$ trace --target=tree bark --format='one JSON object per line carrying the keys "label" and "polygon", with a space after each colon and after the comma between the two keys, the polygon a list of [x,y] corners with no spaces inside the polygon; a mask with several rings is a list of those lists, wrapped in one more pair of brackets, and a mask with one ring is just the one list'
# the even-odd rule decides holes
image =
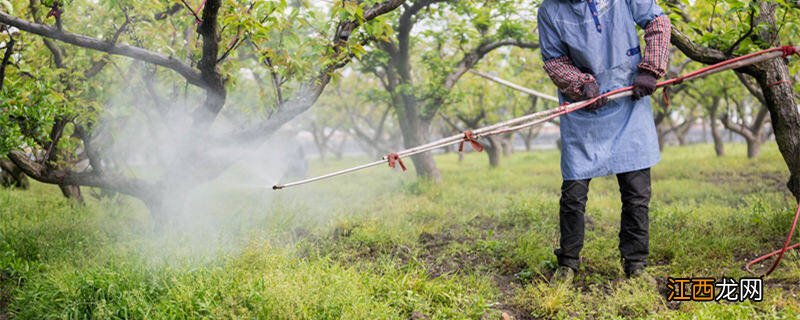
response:
{"label": "tree bark", "polygon": [[[722,122],[725,128],[741,136],[745,139],[747,146],[747,154],[748,158],[754,158],[758,156],[761,144],[765,141],[763,132],[765,123],[765,119],[767,115],[767,108],[762,107],[751,124],[742,123],[744,120],[740,119],[741,122],[739,123],[735,123],[731,120],[729,115],[722,116]],[[743,115],[739,115],[740,118],[744,116]]]}
{"label": "tree bark", "polygon": [[674,133],[677,139],[680,146],[684,146],[688,144],[687,137],[688,133],[693,125],[695,118],[690,116],[684,123],[675,128]]}
{"label": "tree bark", "polygon": [[757,157],[760,153],[761,147],[761,143],[759,139],[748,139],[746,140],[747,148],[747,157],[751,159]]}
{"label": "tree bark", "polygon": [[27,177],[23,171],[16,165],[11,160],[0,158],[0,181],[4,187],[15,187],[21,189],[29,189],[29,182]]}
{"label": "tree bark", "polygon": [[667,134],[668,130],[664,129],[665,126],[663,122],[661,124],[657,124],[656,126],[658,142],[660,151],[663,151],[665,147],[665,138]]}
{"label": "tree bark", "polygon": [[529,128],[519,134],[522,136],[526,152],[530,152],[532,149],[532,144],[533,140],[537,137],[539,133],[539,129],[534,130],[534,128]]}
{"label": "tree bark", "polygon": [[494,168],[499,167],[503,147],[502,144],[501,138],[497,136],[490,136],[485,139],[490,142],[484,146],[486,152],[489,160],[490,167]]}
{"label": "tree bark", "polygon": [[655,111],[654,118],[654,122],[656,127],[657,133],[658,142],[660,151],[663,151],[665,146],[665,137],[666,133],[664,121],[667,117],[667,111],[663,104],[664,103],[662,99],[654,99],[657,100],[660,107]]}
{"label": "tree bark", "polygon": [[[406,97],[402,114],[398,114],[399,122],[405,148],[411,148],[429,142],[431,123],[419,118],[416,103],[411,97]],[[412,156],[411,159],[417,176],[421,178],[437,182],[441,182],[441,175],[435,162],[432,152],[425,152]]]}
{"label": "tree bark", "polygon": [[77,185],[65,185],[63,184],[58,186],[61,191],[63,196],[69,199],[75,200],[77,202],[81,204],[85,203],[84,199],[82,195],[80,187]]}
{"label": "tree bark", "polygon": [[800,201],[800,116],[791,85],[785,83],[778,85],[771,85],[789,78],[789,70],[784,59],[775,59],[764,62],[759,66],[765,71],[756,78],[762,90],[770,112],[772,126],[779,149],[790,171],[790,175],[787,186],[798,201]]}
{"label": "tree bark", "polygon": [[325,160],[327,152],[329,149],[329,144],[331,139],[338,129],[339,128],[335,128],[330,131],[331,132],[325,133],[326,127],[325,125],[318,125],[315,121],[311,121],[309,125],[313,140],[321,161]]}
{"label": "tree bark", "polygon": [[707,121],[706,117],[700,117],[702,134],[702,142],[707,144],[708,140],[707,138],[708,134]]}
{"label": "tree bark", "polygon": [[721,134],[717,125],[718,117],[717,113],[720,101],[719,97],[715,96],[712,101],[712,105],[709,110],[709,123],[711,134],[713,140],[715,152],[718,157],[721,157],[725,155],[724,142]]}
{"label": "tree bark", "polygon": [[506,134],[499,136],[502,149],[502,154],[505,158],[513,154],[514,149],[513,148],[514,134],[512,133],[508,133],[510,134]]}
{"label": "tree bark", "polygon": [[[746,73],[754,77],[762,91],[766,105],[770,113],[771,123],[779,149],[789,170],[790,175],[786,186],[794,196],[796,200],[800,201],[800,115],[791,85],[785,81],[792,79],[785,59],[772,59],[749,67],[741,67],[738,71]],[[697,45],[673,26],[672,33],[672,43],[693,60],[708,64],[720,62],[731,57],[718,50]],[[756,25],[776,26],[775,11],[778,4],[771,1],[759,1],[760,9],[756,21]],[[771,44],[777,43],[777,37],[776,28],[770,27],[759,31],[756,35],[761,42]]]}

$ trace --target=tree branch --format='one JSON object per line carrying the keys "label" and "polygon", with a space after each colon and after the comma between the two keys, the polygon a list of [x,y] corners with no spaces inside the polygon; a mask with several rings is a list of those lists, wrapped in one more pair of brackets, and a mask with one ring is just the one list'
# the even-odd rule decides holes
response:
{"label": "tree branch", "polygon": [[186,8],[194,17],[196,22],[199,23],[203,21],[197,14],[195,10],[196,9],[191,8],[191,6],[185,1],[187,0],[181,0],[182,3]]}
{"label": "tree branch", "polygon": [[13,36],[6,44],[4,53],[0,67],[0,91],[3,88],[6,71],[8,65],[13,52],[13,48],[15,43]]}
{"label": "tree branch", "polygon": [[[702,46],[696,44],[685,34],[680,31],[673,24],[671,31],[671,43],[684,53],[687,56],[693,60],[706,64],[715,64],[731,58],[721,51],[715,49]],[[754,66],[746,66],[735,70],[752,75],[758,72],[757,71]]]}
{"label": "tree branch", "polygon": [[415,23],[414,17],[422,10],[434,4],[449,1],[447,0],[420,0],[414,2],[411,6],[406,8],[403,12],[399,20],[397,37],[398,41],[398,48],[397,52],[401,53],[402,57],[397,57],[400,64],[397,68],[400,72],[400,76],[408,83],[410,76],[406,71],[411,70],[408,67],[409,59],[410,33]]}
{"label": "tree branch", "polygon": [[88,79],[93,77],[99,73],[107,64],[109,60],[108,56],[106,55],[105,55],[96,61],[84,72],[84,78]]}
{"label": "tree branch", "polygon": [[733,51],[737,48],[742,41],[751,35],[754,30],[755,26],[754,20],[755,16],[755,12],[753,8],[751,7],[749,14],[749,24],[750,26],[748,31],[744,34],[736,41],[733,43],[729,49],[725,51],[725,55],[731,55]]}
{"label": "tree branch", "polygon": [[94,147],[91,140],[91,135],[87,132],[83,126],[75,124],[74,126],[75,134],[80,138],[83,143],[84,149],[93,171],[99,174],[103,173],[103,168],[101,160],[99,155],[97,151]]}
{"label": "tree branch", "polygon": [[[56,67],[63,68],[63,52],[61,48],[48,38],[43,38],[43,41],[46,47],[51,51],[54,63]],[[39,7],[40,3],[38,0],[30,0],[29,5],[30,13],[35,22],[41,24],[41,19],[38,14]]]}
{"label": "tree branch", "polygon": [[748,128],[741,124],[732,122],[728,113],[725,113],[720,119],[724,127],[744,137],[749,140],[753,140],[753,136]]}
{"label": "tree branch", "polygon": [[153,184],[134,178],[119,176],[111,176],[101,175],[94,171],[78,172],[73,172],[65,170],[51,170],[44,165],[31,160],[22,151],[14,150],[8,154],[9,159],[17,165],[25,174],[38,181],[45,183],[61,185],[75,185],[105,188],[130,195],[141,199],[145,199],[151,196],[150,192],[155,192],[155,188]]}
{"label": "tree branch", "polygon": [[456,83],[460,77],[480,61],[485,55],[494,50],[506,46],[516,46],[521,48],[536,49],[540,46],[536,43],[531,43],[516,39],[506,39],[492,42],[485,42],[480,45],[465,55],[457,64],[454,71],[447,75],[444,84],[445,89],[450,90]]}
{"label": "tree branch", "polygon": [[270,58],[267,56],[264,62],[268,67],[272,81],[273,86],[276,96],[277,105],[281,106],[284,102],[283,94],[282,93],[280,76],[275,70]]}
{"label": "tree branch", "polygon": [[740,81],[752,95],[756,97],[762,105],[766,105],[766,101],[764,97],[763,92],[757,85],[749,80],[746,75],[739,72],[734,72]]}
{"label": "tree branch", "polygon": [[226,98],[226,92],[224,80],[219,72],[217,68],[219,48],[218,15],[221,4],[221,0],[206,0],[202,13],[202,21],[198,29],[198,32],[202,38],[202,55],[198,64],[198,68],[207,93],[202,107],[197,109],[193,114],[194,122],[200,130],[209,127],[224,105]]}
{"label": "tree branch", "polygon": [[[485,55],[494,50],[506,46],[515,46],[523,48],[534,49],[538,48],[539,44],[526,42],[516,39],[506,39],[495,41],[485,41],[469,52],[457,63],[453,70],[446,76],[443,84],[443,88],[448,91],[452,89],[460,78],[477,64]],[[444,102],[444,97],[438,97],[431,102],[426,109],[426,113],[421,116],[424,120],[431,120],[435,115]]]}
{"label": "tree branch", "polygon": [[0,22],[17,28],[21,30],[41,36],[48,39],[56,40],[84,48],[104,52],[111,54],[126,56],[138,60],[161,66],[175,71],[187,79],[190,83],[202,87],[206,87],[199,73],[191,67],[172,57],[170,57],[135,46],[114,44],[109,42],[83,35],[68,32],[46,25],[31,22],[0,12]]}
{"label": "tree branch", "polygon": [[178,12],[182,8],[181,4],[176,3],[164,10],[165,11],[159,12],[154,14],[154,19],[157,20],[162,20]]}
{"label": "tree branch", "polygon": [[763,126],[769,114],[769,110],[766,107],[766,105],[762,105],[759,110],[755,117],[753,122],[750,128],[753,133],[760,133],[763,128]]}
{"label": "tree branch", "polygon": [[[340,61],[336,63],[336,59],[350,59],[349,55],[342,58],[342,51],[347,41],[341,41],[342,32],[350,32],[360,25],[360,21],[342,21],[336,29],[337,33],[332,40],[332,46],[327,57],[335,61],[320,69],[316,76],[312,77],[296,91],[294,98],[285,100],[271,117],[260,126],[243,130],[217,141],[221,143],[229,143],[239,141],[252,141],[276,131],[284,124],[310,108],[322,93],[325,87],[330,81],[332,73],[343,65]],[[364,21],[370,21],[397,8],[407,0],[387,0],[376,4],[363,12]]]}

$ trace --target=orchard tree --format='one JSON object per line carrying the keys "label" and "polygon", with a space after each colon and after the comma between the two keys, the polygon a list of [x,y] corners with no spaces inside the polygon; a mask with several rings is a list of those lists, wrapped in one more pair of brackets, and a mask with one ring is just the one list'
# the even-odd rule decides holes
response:
{"label": "orchard tree", "polygon": [[361,73],[353,73],[347,78],[343,80],[341,95],[338,96],[339,100],[338,109],[346,119],[346,127],[350,135],[361,147],[365,151],[375,156],[379,156],[396,149],[402,144],[395,111],[391,106],[391,99],[388,94],[381,86],[376,79]]}
{"label": "orchard tree", "polygon": [[[691,59],[706,64],[717,63],[741,54],[784,44],[788,44],[800,31],[800,3],[793,1],[741,0],[698,1],[691,4],[670,0],[672,22],[672,43]],[[787,187],[800,202],[800,114],[798,110],[795,89],[791,81],[792,75],[797,72],[798,64],[793,64],[791,73],[787,59],[773,59],[756,64],[735,70],[753,79],[769,113],[772,128],[780,151],[788,167],[790,175]]]}
{"label": "orchard tree", "polygon": [[700,105],[696,104],[681,104],[677,105],[673,105],[667,113],[665,118],[661,124],[661,129],[659,130],[659,139],[662,149],[666,137],[670,134],[674,135],[677,141],[678,145],[682,146],[688,144],[687,138],[689,131],[697,122],[697,121],[701,116],[700,109]]}
{"label": "orchard tree", "polygon": [[[725,99],[729,106],[721,116],[720,120],[724,127],[742,137],[746,141],[747,147],[747,158],[756,158],[760,152],[761,145],[768,140],[772,133],[769,127],[768,109],[765,106],[765,101],[762,93],[751,80],[751,78],[738,73],[738,78],[747,90],[743,96],[741,90],[734,92],[724,91]],[[734,95],[737,93],[741,94],[738,96]]]}
{"label": "orchard tree", "polygon": [[[324,127],[327,135],[332,135],[335,131],[339,137],[339,145],[348,138],[353,141],[364,151],[373,156],[383,155],[397,148],[400,144],[400,137],[395,116],[386,92],[373,77],[351,70],[347,70],[327,90],[318,103],[319,107],[312,111],[314,125],[309,130],[313,132],[321,132]],[[321,141],[323,137],[314,139]]]}
{"label": "orchard tree", "polygon": [[[507,50],[498,50],[490,54],[481,67],[483,73],[533,90],[553,97],[554,100],[558,90],[543,69],[543,63],[538,54],[532,54],[530,50],[514,47]],[[481,80],[490,82],[486,89],[493,91],[505,89],[508,95],[513,95],[513,103],[509,103],[509,107],[506,114],[501,115],[500,121],[529,114],[558,106],[558,102],[510,89],[504,85],[490,81],[486,79]],[[534,126],[516,132],[524,143],[526,151],[531,151],[533,139],[537,137],[543,126]],[[510,149],[513,135],[509,135],[506,140],[506,150]],[[558,125],[558,119],[553,119],[549,124]]]}
{"label": "orchard tree", "polygon": [[[442,111],[444,119],[455,132],[473,129],[538,111],[542,107],[555,107],[557,103],[540,103],[538,98],[491,81],[474,74],[468,74],[454,88],[450,98],[451,102]],[[540,59],[531,59],[530,51],[521,48],[509,47],[490,53],[482,67],[486,72],[512,83],[524,83],[541,92],[554,92],[555,88],[548,79],[541,66]],[[491,167],[500,166],[501,155],[506,156],[513,152],[513,143],[515,132],[505,134],[489,136],[482,139]],[[538,132],[541,126],[520,131],[530,151],[530,141]]]}
{"label": "orchard tree", "polygon": [[[17,42],[17,54],[3,60],[2,145],[0,150],[30,177],[43,183],[97,187],[130,195],[142,200],[157,218],[181,210],[182,200],[191,189],[218,176],[242,157],[237,151],[259,145],[283,125],[313,105],[337,70],[365,51],[363,46],[376,39],[386,39],[393,32],[383,16],[404,4],[403,0],[338,1],[327,4],[305,1],[264,0],[251,2],[214,0],[125,2],[105,0],[94,3],[31,0],[12,2],[15,12],[5,9],[0,15],[5,34]],[[141,147],[148,175],[132,174],[122,169],[104,147],[126,120],[143,118],[148,126],[133,133],[152,138]],[[114,121],[101,121],[105,107],[114,103],[128,105],[127,113]],[[78,170],[69,162],[84,153],[90,163],[85,170]],[[117,93],[132,89],[143,90],[123,98]]]}
{"label": "orchard tree", "polygon": [[[533,49],[539,47],[533,37],[535,32],[526,28],[535,24],[535,8],[533,2],[512,0],[466,1],[440,0],[416,0],[410,2],[395,14],[394,28],[396,32],[392,37],[376,42],[375,47],[361,59],[364,70],[377,76],[391,97],[393,107],[396,111],[405,147],[411,147],[429,142],[431,138],[431,124],[438,112],[449,100],[449,93],[465,73],[479,63],[489,53],[504,46],[516,46]],[[418,176],[437,181],[442,178],[430,151],[411,157]],[[419,31],[411,34],[415,28]]]}
{"label": "orchard tree", "polygon": [[313,141],[319,155],[320,160],[324,161],[328,152],[337,153],[336,142],[337,136],[340,140],[343,133],[344,118],[342,114],[338,112],[334,105],[340,103],[337,101],[340,96],[338,86],[333,86],[333,88],[329,88],[327,92],[336,92],[336,93],[323,95],[317,103],[320,108],[316,108],[312,110],[304,122],[304,128],[311,133]]}
{"label": "orchard tree", "polygon": [[[674,132],[679,128],[688,128],[680,130],[688,130],[692,122],[684,122],[685,126],[679,125],[677,128],[670,124],[677,110],[671,105],[683,106],[683,91],[689,86],[686,84],[680,84],[664,89],[663,96],[654,96],[653,100],[655,103],[653,113],[658,136],[660,150],[663,150],[665,143],[665,139],[668,134]],[[670,64],[667,68],[665,78],[668,79],[676,77],[686,72],[692,63],[692,60],[685,57],[676,49],[670,49]],[[674,103],[667,103],[671,101]]]}
{"label": "orchard tree", "polygon": [[720,115],[724,112],[723,108],[725,104],[724,91],[729,90],[736,90],[734,86],[729,82],[734,78],[728,73],[714,75],[694,82],[691,86],[687,86],[684,95],[689,101],[686,103],[694,103],[703,107],[710,131],[715,152],[718,157],[725,156],[725,151],[723,137],[723,128],[720,121]]}

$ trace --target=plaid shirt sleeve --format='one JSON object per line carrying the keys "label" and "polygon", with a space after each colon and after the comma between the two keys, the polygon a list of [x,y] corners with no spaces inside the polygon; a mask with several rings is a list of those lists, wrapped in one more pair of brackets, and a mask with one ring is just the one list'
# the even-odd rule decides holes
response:
{"label": "plaid shirt sleeve", "polygon": [[546,72],[551,79],[561,91],[569,100],[576,101],[582,100],[583,96],[582,89],[584,84],[588,82],[595,82],[595,79],[592,75],[582,72],[575,66],[570,58],[566,56],[561,56],[544,62],[544,68]]}
{"label": "plaid shirt sleeve", "polygon": [[639,69],[648,71],[660,78],[665,75],[669,60],[669,51],[671,32],[671,23],[668,16],[662,15],[651,20],[644,29],[644,38],[646,45],[641,63],[638,66]]}
{"label": "plaid shirt sleeve", "polygon": [[550,19],[547,11],[545,7],[541,6],[537,14],[540,45],[540,49],[544,63],[544,70],[566,98],[572,101],[577,101],[582,100],[582,88],[584,83],[596,81],[593,76],[582,72],[576,67],[571,59],[568,55],[568,49],[561,39],[557,29]]}

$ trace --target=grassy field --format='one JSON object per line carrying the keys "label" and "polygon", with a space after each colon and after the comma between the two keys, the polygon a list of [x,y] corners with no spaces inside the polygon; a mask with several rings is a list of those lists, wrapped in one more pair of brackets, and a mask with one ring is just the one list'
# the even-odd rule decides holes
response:
{"label": "grassy field", "polygon": [[[659,289],[623,278],[617,244],[620,202],[615,178],[608,177],[592,180],[587,211],[587,228],[582,267],[572,287],[552,287],[546,282],[556,266],[552,251],[558,239],[559,152],[518,153],[504,159],[501,168],[490,169],[484,154],[468,154],[461,163],[454,154],[437,157],[445,182],[437,185],[416,182],[412,175],[381,168],[282,192],[246,187],[215,191],[188,211],[204,212],[167,228],[155,228],[141,204],[123,197],[91,199],[85,208],[62,199],[56,188],[35,183],[29,191],[0,190],[0,319],[107,318],[412,319],[500,319],[503,312],[518,318],[713,318],[728,319],[800,317],[800,255],[790,252],[773,275],[765,279],[764,302],[731,303],[704,302],[666,303],[665,277],[745,277],[744,262],[781,245],[795,208],[783,184],[787,172],[775,145],[769,144],[757,160],[746,160],[743,145],[728,145],[729,156],[717,159],[709,145],[665,149],[662,162],[653,169],[650,272],[660,281]],[[312,164],[316,173],[344,167],[364,159],[350,159]]]}

